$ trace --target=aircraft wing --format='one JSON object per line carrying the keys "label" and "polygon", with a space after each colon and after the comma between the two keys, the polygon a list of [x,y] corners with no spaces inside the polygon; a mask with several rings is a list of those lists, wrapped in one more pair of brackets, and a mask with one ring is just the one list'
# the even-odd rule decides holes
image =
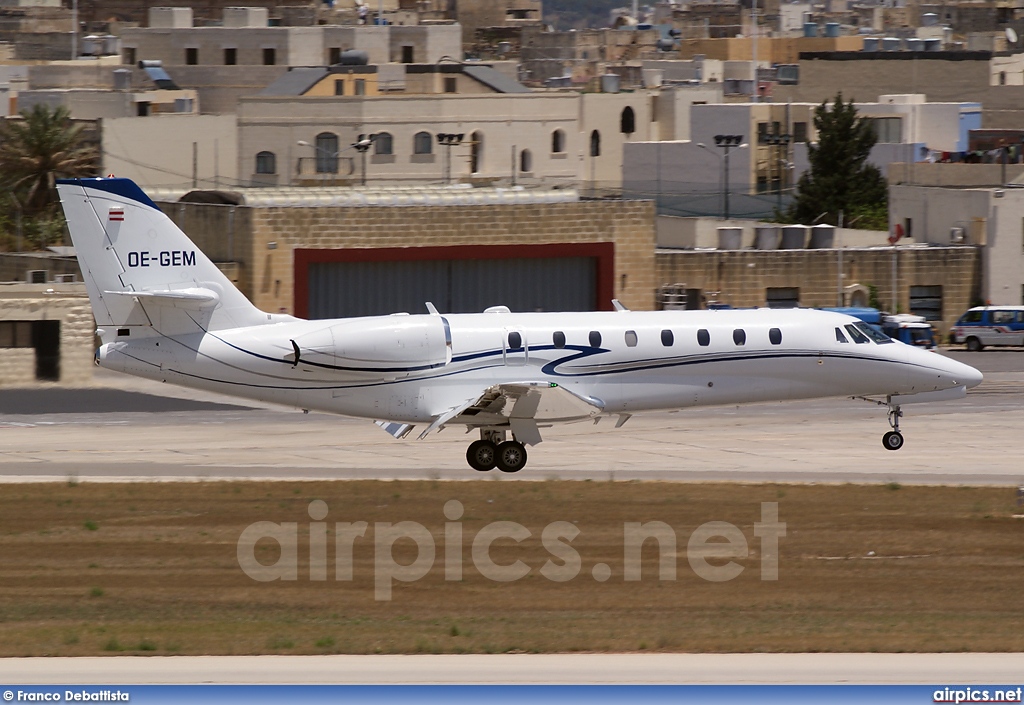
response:
{"label": "aircraft wing", "polygon": [[534,445],[542,441],[538,424],[550,425],[555,423],[578,421],[596,417],[602,413],[604,404],[601,400],[577,394],[555,383],[528,381],[495,385],[483,390],[480,395],[452,408],[437,416],[422,434],[421,438],[450,424],[460,424],[472,427],[509,427],[518,440],[527,445]]}

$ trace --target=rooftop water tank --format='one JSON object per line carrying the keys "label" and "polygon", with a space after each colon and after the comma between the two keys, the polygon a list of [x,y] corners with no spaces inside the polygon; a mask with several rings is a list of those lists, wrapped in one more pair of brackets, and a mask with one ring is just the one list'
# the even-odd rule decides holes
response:
{"label": "rooftop water tank", "polygon": [[127,91],[131,89],[132,79],[132,72],[128,69],[115,69],[113,72],[113,76],[114,90],[123,91]]}
{"label": "rooftop water tank", "polygon": [[834,247],[835,233],[836,228],[833,225],[822,224],[811,227],[811,237],[809,245],[809,249],[828,249]]}
{"label": "rooftop water tank", "polygon": [[94,56],[99,55],[102,51],[102,40],[98,35],[90,34],[82,38],[80,51],[80,55],[85,56]]}
{"label": "rooftop water tank", "polygon": [[926,38],[924,41],[924,51],[940,51],[942,48],[942,40],[939,38]]}
{"label": "rooftop water tank", "polygon": [[880,42],[878,37],[865,37],[863,40],[863,51],[868,52],[875,52],[879,51]]}
{"label": "rooftop water tank", "polygon": [[825,24],[825,36],[831,38],[835,38],[840,36],[840,31],[841,27],[840,23],[834,22],[830,22]]}
{"label": "rooftop water tank", "polygon": [[341,52],[338,63],[342,65],[367,65],[369,60],[368,52],[363,50],[348,50]]}
{"label": "rooftop water tank", "polygon": [[102,55],[115,55],[120,53],[120,38],[114,35],[109,34],[101,36],[102,44]]}
{"label": "rooftop water tank", "polygon": [[717,227],[718,245],[718,249],[723,250],[738,250],[742,249],[742,237],[743,231],[741,227],[724,227]]}
{"label": "rooftop water tank", "polygon": [[620,88],[620,77],[616,74],[603,74],[601,77],[601,91],[604,93],[618,93]]}
{"label": "rooftop water tank", "polygon": [[928,27],[938,25],[938,15],[935,13],[924,13],[921,17],[922,22],[922,26]]}
{"label": "rooftop water tank", "polygon": [[802,249],[806,247],[808,227],[804,225],[791,225],[782,227],[781,249],[789,250]]}
{"label": "rooftop water tank", "polygon": [[805,22],[803,26],[804,37],[818,37],[818,27],[816,23],[812,22]]}
{"label": "rooftop water tank", "polygon": [[884,51],[898,51],[901,47],[901,40],[896,37],[884,37],[881,41],[881,49]]}
{"label": "rooftop water tank", "polygon": [[924,51],[924,40],[919,38],[907,38],[905,42],[906,49],[909,51]]}
{"label": "rooftop water tank", "polygon": [[759,226],[755,228],[755,248],[759,250],[774,250],[779,248],[781,235],[779,226]]}

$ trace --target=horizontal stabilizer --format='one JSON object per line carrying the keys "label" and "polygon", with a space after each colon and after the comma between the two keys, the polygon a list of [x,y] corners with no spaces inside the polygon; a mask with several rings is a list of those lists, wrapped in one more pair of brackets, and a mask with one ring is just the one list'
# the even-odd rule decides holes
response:
{"label": "horizontal stabilizer", "polygon": [[219,296],[215,291],[204,288],[188,288],[186,289],[147,291],[104,291],[103,295],[123,296],[133,298],[147,304],[165,305],[180,308],[202,309],[215,307],[220,300]]}

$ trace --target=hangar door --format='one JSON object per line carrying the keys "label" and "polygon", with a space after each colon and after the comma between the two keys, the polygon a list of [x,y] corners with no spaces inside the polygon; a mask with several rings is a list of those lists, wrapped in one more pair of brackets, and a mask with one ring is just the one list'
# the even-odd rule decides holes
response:
{"label": "hangar door", "polygon": [[396,312],[425,313],[424,302],[431,301],[441,312],[454,313],[480,312],[489,306],[506,305],[513,311],[593,311],[595,302],[595,262],[590,258],[571,258],[533,259],[314,263],[309,270],[309,314],[311,318],[334,318],[388,314]]}
{"label": "hangar door", "polygon": [[[575,256],[405,258],[346,261],[308,261],[303,277],[297,270],[296,289],[306,279],[306,317],[316,319],[390,314],[396,312],[425,313],[424,302],[431,301],[443,313],[481,312],[489,306],[504,305],[517,312],[548,311],[587,311],[606,307],[599,294],[603,257],[586,255]],[[302,307],[297,300],[296,312],[302,316]]]}

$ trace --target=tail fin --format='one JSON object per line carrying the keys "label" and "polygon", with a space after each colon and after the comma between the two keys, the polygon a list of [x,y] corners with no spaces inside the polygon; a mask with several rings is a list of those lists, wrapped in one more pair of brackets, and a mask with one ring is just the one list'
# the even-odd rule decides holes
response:
{"label": "tail fin", "polygon": [[132,180],[121,178],[57,180],[60,198],[98,325],[121,330],[134,327],[151,328],[164,336],[265,324],[272,320],[271,316],[258,310],[157,206]]}

